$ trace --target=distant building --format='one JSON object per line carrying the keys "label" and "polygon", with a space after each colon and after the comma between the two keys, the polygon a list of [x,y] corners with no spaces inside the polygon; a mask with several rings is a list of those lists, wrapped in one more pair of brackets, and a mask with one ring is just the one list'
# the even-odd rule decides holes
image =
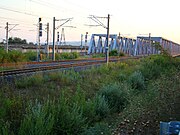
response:
{"label": "distant building", "polygon": [[[64,45],[62,46],[55,46],[56,53],[69,52],[80,52],[78,53],[82,52],[87,52],[88,48],[89,47],[86,47],[86,51],[85,51],[85,47],[79,46]],[[37,46],[35,45],[29,45],[23,44],[21,45],[9,45],[9,50],[18,50],[24,53],[32,51],[30,52],[36,52],[37,50]],[[41,45],[43,46],[40,46],[40,51],[44,53],[48,52],[47,51],[47,49],[45,45]],[[49,45],[49,53],[52,53],[53,47],[52,45]],[[1,47],[4,47],[2,44]]]}

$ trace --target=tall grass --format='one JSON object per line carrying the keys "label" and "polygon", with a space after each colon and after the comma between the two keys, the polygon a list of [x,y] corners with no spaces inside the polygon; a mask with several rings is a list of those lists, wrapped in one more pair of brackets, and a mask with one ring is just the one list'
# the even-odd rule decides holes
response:
{"label": "tall grass", "polygon": [[19,51],[16,51],[12,50],[14,51],[10,51],[7,53],[4,51],[6,50],[0,49],[0,63],[4,63],[15,62],[13,63],[25,61],[25,57],[24,54]]}
{"label": "tall grass", "polygon": [[128,79],[129,83],[130,84],[132,89],[136,90],[136,92],[141,91],[143,91],[145,88],[145,80],[141,72],[139,71],[135,71],[134,73],[130,75]]}
{"label": "tall grass", "polygon": [[[112,127],[108,125],[118,126],[116,134],[123,132],[130,135],[129,131],[133,131],[133,134],[157,134],[159,121],[167,120],[179,120],[178,112],[180,111],[178,107],[179,99],[179,83],[180,78],[179,69],[179,60],[171,58],[167,56],[150,56],[150,57],[136,61],[129,61],[122,63],[109,64],[109,66],[104,65],[97,68],[89,69],[85,71],[76,72],[72,70],[68,71],[37,75],[16,80],[14,84],[3,84],[0,90],[0,134],[20,135],[27,134],[51,134],[74,135],[85,134],[89,135],[98,134],[111,134]],[[142,132],[138,132],[140,128]]]}
{"label": "tall grass", "polygon": [[123,84],[119,84],[116,83],[112,84],[102,87],[102,88],[99,93],[102,97],[103,96],[110,106],[110,107],[113,111],[118,112],[122,111],[128,103],[128,91],[123,88],[125,88]]}
{"label": "tall grass", "polygon": [[46,104],[42,105],[36,101],[35,105],[29,104],[28,108],[27,106],[27,111],[24,117],[24,118],[21,123],[19,130],[18,135],[37,135],[48,135],[52,134],[54,124],[55,120],[54,116],[55,110],[53,103],[53,102],[46,101],[48,102]]}

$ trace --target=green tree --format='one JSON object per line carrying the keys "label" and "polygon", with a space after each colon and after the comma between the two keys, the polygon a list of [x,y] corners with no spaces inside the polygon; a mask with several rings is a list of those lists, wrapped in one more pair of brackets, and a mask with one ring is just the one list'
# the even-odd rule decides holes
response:
{"label": "green tree", "polygon": [[27,44],[27,43],[26,39],[22,39],[17,37],[12,38],[14,37],[10,37],[8,41],[10,45],[11,44]]}

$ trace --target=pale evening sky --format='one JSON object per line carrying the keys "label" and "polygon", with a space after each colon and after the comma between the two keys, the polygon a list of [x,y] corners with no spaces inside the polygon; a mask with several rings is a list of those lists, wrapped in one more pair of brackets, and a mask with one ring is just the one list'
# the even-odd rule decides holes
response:
{"label": "pale evening sky", "polygon": [[[20,24],[13,29],[9,33],[9,37],[19,37],[25,39],[29,42],[36,42],[37,36],[37,29],[35,25],[38,21],[38,17],[42,17],[42,23],[45,24],[50,23],[50,41],[52,41],[52,27],[53,17],[60,19],[69,18],[73,17],[73,20],[65,25],[69,25],[77,27],[75,28],[65,28],[65,33],[66,41],[79,41],[82,34],[89,33],[89,35],[96,33],[106,33],[106,29],[102,27],[89,27],[84,24],[91,24],[89,25],[97,24],[88,18],[89,15],[93,15],[105,17],[109,14],[111,15],[110,22],[110,34],[118,34],[119,32],[124,35],[128,35],[128,37],[135,37],[141,34],[146,34],[151,33],[152,36],[160,36],[166,38],[175,42],[180,43],[180,19],[179,15],[180,11],[179,4],[179,0],[111,0],[107,1],[103,0],[43,0],[1,0],[0,5],[0,41],[5,38],[5,31],[6,21],[10,24]],[[43,32],[43,36],[40,40],[45,43],[47,33]],[[107,23],[107,19],[100,19],[106,26]],[[62,22],[56,22],[57,27]],[[59,31],[61,34],[61,28],[55,32]],[[12,27],[13,25],[8,26]]]}

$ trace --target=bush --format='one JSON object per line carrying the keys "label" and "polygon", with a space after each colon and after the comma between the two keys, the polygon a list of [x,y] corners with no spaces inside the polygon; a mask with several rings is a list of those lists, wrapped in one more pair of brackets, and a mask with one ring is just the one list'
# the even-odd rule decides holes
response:
{"label": "bush", "polygon": [[118,51],[117,50],[113,50],[109,52],[109,56],[118,56]]}
{"label": "bush", "polygon": [[125,56],[124,52],[120,51],[119,56]]}
{"label": "bush", "polygon": [[94,54],[93,53],[92,58],[98,58],[107,56],[103,53],[99,53],[101,54]]}
{"label": "bush", "polygon": [[56,122],[54,128],[54,134],[70,134],[77,135],[81,133],[87,125],[86,122],[86,118],[83,117],[83,113],[81,107],[78,106],[77,103],[72,104],[68,103],[67,96],[66,98],[63,91],[62,94],[57,104],[56,113]]}
{"label": "bush", "polygon": [[27,113],[21,123],[18,135],[48,135],[52,133],[54,123],[55,123],[54,113],[55,109],[54,107],[54,103],[47,101],[48,102],[44,105],[39,104],[41,103],[36,102],[35,105],[30,104],[27,109]]}
{"label": "bush", "polygon": [[13,50],[14,51],[9,51],[7,54],[6,51],[2,49],[0,49],[0,63],[4,63],[13,62],[17,63],[18,62],[22,62],[26,60],[25,57],[25,56],[22,52]]}
{"label": "bush", "polygon": [[141,72],[140,71],[136,71],[131,75],[130,76],[128,80],[132,88],[133,89],[141,91],[145,89],[145,83],[144,78]]}
{"label": "bush", "polygon": [[9,123],[6,123],[2,121],[0,121],[0,134],[3,135],[7,135],[11,134],[9,131]]}
{"label": "bush", "polygon": [[95,107],[94,109],[96,114],[96,118],[97,117],[101,119],[104,118],[109,115],[110,110],[109,107],[108,102],[105,100],[105,96],[99,95],[97,95],[94,100],[94,106],[95,104],[94,108]]}
{"label": "bush", "polygon": [[99,94],[105,98],[105,99],[108,103],[110,107],[113,111],[118,112],[122,111],[126,106],[128,102],[128,91],[125,91],[124,87],[125,88],[122,84],[118,84],[114,83],[115,84],[112,84],[105,86],[100,90]]}
{"label": "bush", "polygon": [[174,61],[171,57],[164,55],[154,55],[142,60],[142,62],[141,69],[140,69],[144,76],[147,80],[150,79],[155,79],[157,78],[162,74],[167,72],[168,73],[170,69],[174,66],[173,61]]}
{"label": "bush", "polygon": [[120,82],[124,82],[126,79],[127,78],[125,74],[121,73],[119,73],[117,77],[118,81]]}
{"label": "bush", "polygon": [[25,61],[25,57],[23,53],[22,52],[13,50],[14,51],[11,51],[8,53],[10,61],[8,62],[16,62],[14,63]]}
{"label": "bush", "polygon": [[64,53],[62,53],[57,54],[56,52],[56,60],[60,60],[73,59],[77,59],[79,57],[79,53],[75,52],[70,53],[66,52],[62,52]]}
{"label": "bush", "polygon": [[33,75],[35,76],[31,76],[25,79],[26,78],[23,78],[15,80],[15,86],[18,88],[24,88],[33,87],[31,86],[35,87],[43,85],[44,79],[42,75]]}
{"label": "bush", "polygon": [[37,59],[37,52],[28,52],[26,53],[25,54],[26,60],[29,61],[36,61]]}

